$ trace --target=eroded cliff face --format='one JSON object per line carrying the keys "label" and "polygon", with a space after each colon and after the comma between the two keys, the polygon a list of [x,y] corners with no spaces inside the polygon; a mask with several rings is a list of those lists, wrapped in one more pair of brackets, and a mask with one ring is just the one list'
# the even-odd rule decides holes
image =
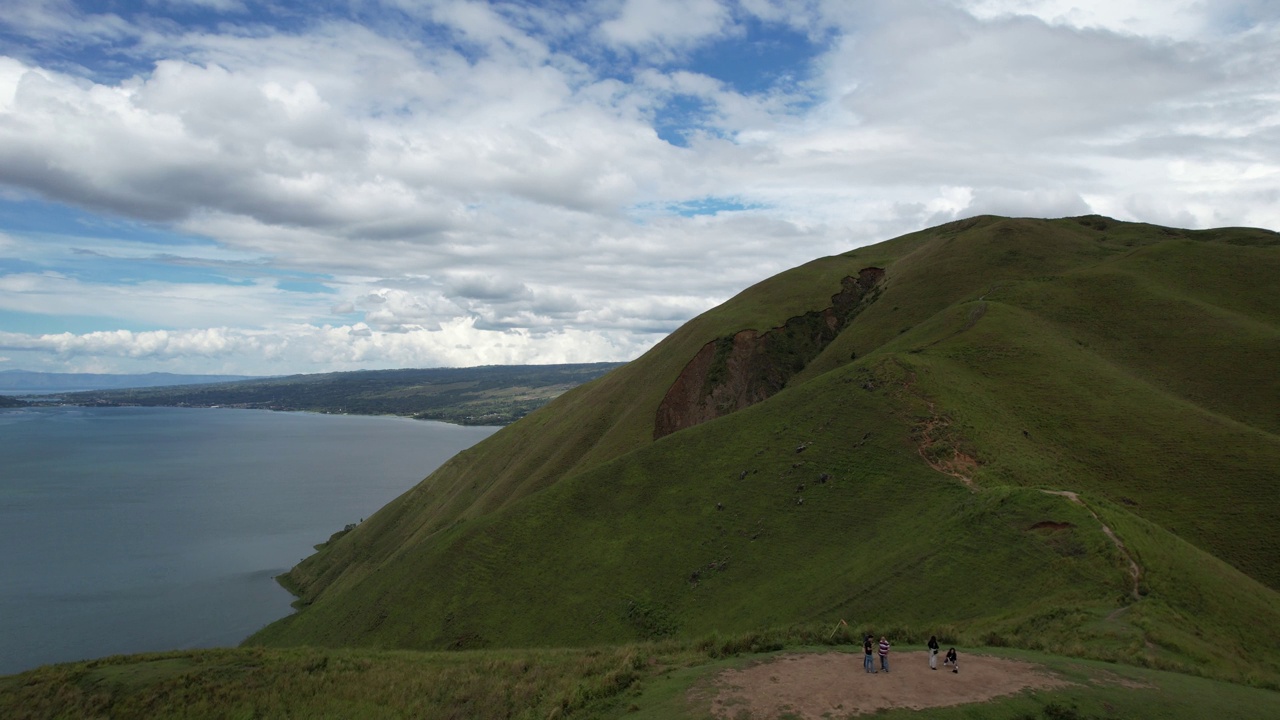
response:
{"label": "eroded cliff face", "polygon": [[830,307],[790,318],[783,325],[762,333],[746,330],[706,343],[686,366],[666,394],[657,411],[654,435],[655,439],[730,413],[766,399],[783,388],[790,377],[800,371],[827,346],[854,317],[878,297],[878,286],[884,276],[883,268],[863,268],[856,277],[843,278],[841,291],[832,297]]}

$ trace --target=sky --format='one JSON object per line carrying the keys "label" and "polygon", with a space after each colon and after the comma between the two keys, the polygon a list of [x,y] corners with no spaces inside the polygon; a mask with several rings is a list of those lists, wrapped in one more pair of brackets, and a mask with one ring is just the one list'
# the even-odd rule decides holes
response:
{"label": "sky", "polygon": [[0,370],[280,374],[390,368],[632,360],[687,320],[766,277],[811,260],[978,213],[1051,218],[1089,214],[1189,228],[1248,226],[1280,229],[1280,4],[1271,0],[791,0],[354,0],[313,2],[226,0],[5,0],[0,11]]}

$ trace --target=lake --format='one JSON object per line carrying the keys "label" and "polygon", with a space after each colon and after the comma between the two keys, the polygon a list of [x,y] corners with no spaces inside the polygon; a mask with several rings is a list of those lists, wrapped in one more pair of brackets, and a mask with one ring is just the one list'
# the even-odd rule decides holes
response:
{"label": "lake", "polygon": [[396,418],[221,409],[59,407],[0,410],[0,674],[11,674],[43,664],[126,653],[235,645],[266,624],[290,613],[292,597],[273,580],[350,522],[357,523],[411,487],[453,455],[492,434],[498,428],[461,426]]}

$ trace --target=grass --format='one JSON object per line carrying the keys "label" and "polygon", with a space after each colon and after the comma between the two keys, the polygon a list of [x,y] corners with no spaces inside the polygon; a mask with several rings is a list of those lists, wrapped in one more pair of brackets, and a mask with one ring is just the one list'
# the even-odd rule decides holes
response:
{"label": "grass", "polygon": [[284,717],[331,718],[393,717],[414,718],[543,718],[565,716],[582,711],[632,685],[647,661],[629,647],[598,650],[507,651],[463,654],[297,649],[273,650],[208,650],[117,658],[45,668],[0,680],[0,708],[7,719],[108,717],[225,718]]}
{"label": "grass", "polygon": [[[676,642],[651,642],[599,648],[466,651],[457,653],[304,648],[199,650],[121,657],[47,667],[0,679],[0,714],[12,719],[109,717],[224,718],[287,717],[328,718],[614,718],[679,720],[709,718],[715,673],[774,658],[783,652],[858,652],[858,648],[826,640],[827,628],[812,627]],[[1010,720],[1131,717],[1180,719],[1272,717],[1280,710],[1280,693],[1162,671],[999,648],[981,648],[974,651],[1029,662],[1071,683],[1055,690],[1020,693],[986,702],[916,711],[880,711],[877,718],[1006,718]],[[899,650],[920,649],[900,644]]]}
{"label": "grass", "polygon": [[[1184,232],[1091,218],[1036,222],[985,217],[957,223],[802,266],[759,284],[683,327],[642,358],[573,391],[452,460],[436,474],[289,573],[304,609],[251,638],[254,645],[362,646],[389,649],[460,649],[622,643],[854,618],[902,627],[944,627],[977,641],[1184,671],[1269,686],[1280,680],[1280,666],[1263,660],[1280,627],[1280,482],[1280,439],[1272,430],[1280,350],[1274,289],[1280,242],[1265,231]],[[654,441],[655,409],[681,369],[705,344],[744,329],[766,330],[828,304],[844,279],[873,264],[887,268],[881,293],[780,392],[764,402]],[[1074,490],[1130,545],[1144,572],[1137,600],[1124,556],[1088,509],[1040,490]]]}
{"label": "grass", "polygon": [[[758,284],[678,330],[640,359],[573,390],[448,462],[428,479],[294,568],[285,579],[302,609],[253,636],[243,652],[274,658],[339,658],[384,657],[425,672],[452,657],[495,663],[508,652],[561,668],[532,705],[544,716],[607,701],[583,677],[630,698],[638,683],[666,684],[633,654],[712,654],[696,638],[754,638],[743,649],[777,644],[760,628],[830,627],[841,618],[919,643],[929,629],[964,643],[1124,664],[1133,672],[1176,671],[1197,687],[1251,707],[1271,707],[1242,688],[1280,689],[1280,480],[1280,438],[1275,411],[1280,365],[1280,235],[1255,230],[1179,231],[1092,217],[1044,222],[981,216],[804,265]],[[745,329],[768,330],[830,303],[842,280],[869,266],[886,268],[879,294],[780,391],[761,403],[654,440],[655,413],[664,394],[701,347]],[[1133,708],[1101,690],[993,705],[995,717],[1106,716],[1106,707]],[[663,659],[673,689],[693,680],[699,663]],[[612,659],[584,670],[567,669],[586,651]],[[1179,702],[1159,702],[1160,714],[1191,718]],[[597,647],[610,649],[506,651],[501,648]],[[1083,506],[1043,490],[1078,492]],[[300,687],[295,693],[323,700],[330,692]],[[1128,571],[1131,558],[1141,567],[1137,588]],[[393,652],[448,649],[458,655]]]}

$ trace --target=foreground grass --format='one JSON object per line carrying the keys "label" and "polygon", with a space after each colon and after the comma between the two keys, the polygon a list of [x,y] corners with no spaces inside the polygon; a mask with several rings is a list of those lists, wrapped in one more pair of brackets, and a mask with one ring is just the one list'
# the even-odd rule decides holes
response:
{"label": "foreground grass", "polygon": [[624,694],[636,695],[643,683],[682,670],[705,667],[716,658],[780,650],[786,637],[812,643],[820,641],[817,629],[705,639],[694,643],[641,643],[600,648],[491,650],[455,652],[380,651],[355,649],[259,648],[196,650],[122,656],[49,666],[0,679],[0,716],[7,720],[104,717],[119,718],[536,718],[597,717],[626,708]]}
{"label": "foreground grass", "polygon": [[297,649],[247,649],[203,650],[121,657],[48,667],[0,680],[0,716],[8,718],[267,718],[551,718],[583,713],[589,717],[603,701],[614,697],[637,681],[649,660],[629,646],[599,650],[494,651],[463,653]]}
{"label": "foreground grass", "polygon": [[[782,652],[859,652],[853,647],[834,648],[815,628],[677,643],[641,643],[606,648],[439,652],[251,648],[189,651],[120,657],[47,667],[0,679],[0,716],[7,718],[281,718],[660,718],[673,720],[709,718],[718,671],[772,659]],[[1280,716],[1280,693],[1157,670],[1008,649],[984,648],[977,652],[1029,661],[1070,683],[1061,689],[1020,693],[988,702],[918,711],[879,711],[877,718],[989,718],[1013,720],[1091,718],[1255,718]]]}

